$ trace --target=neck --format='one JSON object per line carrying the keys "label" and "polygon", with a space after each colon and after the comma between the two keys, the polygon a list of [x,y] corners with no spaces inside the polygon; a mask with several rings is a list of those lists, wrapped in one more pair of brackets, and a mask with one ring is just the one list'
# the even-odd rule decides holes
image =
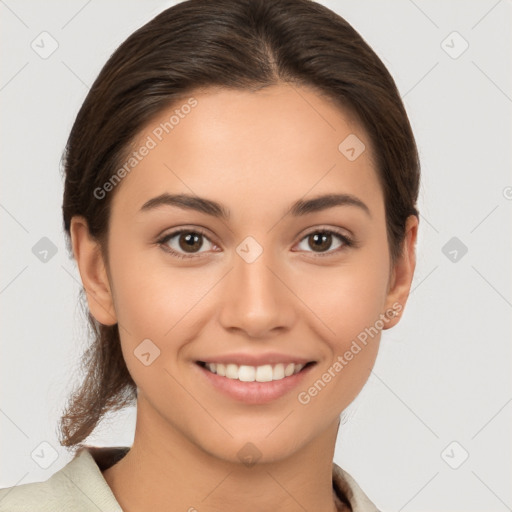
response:
{"label": "neck", "polygon": [[160,417],[151,416],[147,409],[143,414],[138,406],[135,437],[130,451],[118,463],[104,471],[103,475],[124,512],[147,512],[157,510],[181,510],[191,512],[206,512],[216,510],[227,512],[242,510],[249,512],[268,510],[279,510],[283,512],[310,510],[322,512],[336,512],[332,483],[332,467],[338,422],[331,425],[318,437],[289,457],[277,461],[245,465],[238,461],[222,460],[202,450],[176,429],[170,429],[168,423]]}

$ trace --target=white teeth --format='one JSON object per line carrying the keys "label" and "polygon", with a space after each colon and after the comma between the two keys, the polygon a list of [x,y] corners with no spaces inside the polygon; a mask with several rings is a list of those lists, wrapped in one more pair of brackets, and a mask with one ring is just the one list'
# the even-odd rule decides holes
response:
{"label": "white teeth", "polygon": [[294,372],[295,365],[292,363],[291,363],[287,365],[284,371],[284,373],[286,377],[291,376]]}
{"label": "white teeth", "polygon": [[270,365],[265,365],[263,366],[258,366],[256,370],[256,373],[255,380],[259,382],[268,382],[273,380],[273,373],[272,366]]}
{"label": "white teeth", "polygon": [[212,363],[206,363],[205,366],[211,372],[227,378],[244,382],[267,382],[280,380],[300,372],[306,365],[290,363],[286,365],[280,363],[273,366],[269,364],[255,367],[254,366],[230,364]]}
{"label": "white teeth", "polygon": [[226,366],[226,370],[225,375],[227,378],[234,379],[238,379],[238,366],[234,364],[229,364],[227,365]]}
{"label": "white teeth", "polygon": [[279,380],[284,378],[285,376],[284,369],[284,365],[282,364],[277,364],[273,369],[273,374],[272,379],[275,380]]}
{"label": "white teeth", "polygon": [[249,366],[243,365],[239,367],[238,374],[238,378],[240,381],[247,382],[252,382],[255,380],[256,372],[256,368],[252,366]]}

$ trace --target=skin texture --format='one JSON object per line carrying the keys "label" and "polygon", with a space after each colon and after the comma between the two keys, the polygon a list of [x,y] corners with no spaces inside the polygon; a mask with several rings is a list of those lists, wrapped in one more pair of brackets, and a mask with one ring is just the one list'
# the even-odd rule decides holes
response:
{"label": "skin texture", "polygon": [[[122,347],[127,366],[138,387],[137,419],[134,445],[124,459],[103,473],[124,511],[146,511],[164,509],[187,510],[194,506],[198,511],[335,510],[332,492],[332,464],[340,413],[353,401],[366,383],[379,350],[380,331],[306,405],[299,402],[296,395],[312,386],[350,347],[353,340],[395,304],[405,307],[414,271],[417,217],[409,217],[402,258],[391,269],[386,231],[383,195],[372,160],[370,140],[354,118],[309,88],[280,84],[256,92],[212,89],[191,93],[198,103],[116,187],[113,199],[108,240],[108,262],[103,261],[96,241],[89,236],[85,219],[75,216],[71,228],[74,252],[93,316],[103,324],[119,323]],[[232,353],[262,354],[272,351],[317,361],[297,388],[270,403],[254,405],[235,401],[213,388],[195,364],[197,360]],[[142,204],[164,192],[193,194],[218,201],[232,212],[228,221],[166,205],[141,213]],[[355,206],[339,206],[297,218],[285,214],[293,202],[327,193],[352,193],[368,206],[371,216]],[[195,251],[196,259],[179,259],[166,252],[157,240],[180,227],[206,230]],[[323,229],[334,229],[357,240],[358,247],[346,247],[336,236],[320,252],[308,236]],[[366,144],[366,149],[355,161],[349,161],[337,147],[352,132]],[[148,337],[162,351],[150,366],[144,366],[133,352]],[[255,239],[264,252],[250,264],[235,251],[248,235]],[[249,442],[256,446],[261,458],[251,467],[242,464],[237,454]],[[140,147],[155,128],[174,112],[175,106],[159,114],[141,134],[133,147]],[[186,255],[177,236],[166,244]],[[388,329],[399,321],[399,315],[385,323]]]}

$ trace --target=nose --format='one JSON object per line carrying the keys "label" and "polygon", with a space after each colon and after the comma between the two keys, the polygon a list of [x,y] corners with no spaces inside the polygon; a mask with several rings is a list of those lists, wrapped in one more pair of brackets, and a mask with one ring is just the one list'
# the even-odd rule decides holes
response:
{"label": "nose", "polygon": [[240,331],[248,337],[253,338],[266,338],[274,336],[290,329],[296,319],[296,305],[297,299],[293,292],[283,269],[276,262],[276,258],[271,258],[270,251],[263,251],[255,261],[246,260],[237,253],[234,258],[234,266],[227,276],[222,298],[219,319],[225,329],[231,331]]}

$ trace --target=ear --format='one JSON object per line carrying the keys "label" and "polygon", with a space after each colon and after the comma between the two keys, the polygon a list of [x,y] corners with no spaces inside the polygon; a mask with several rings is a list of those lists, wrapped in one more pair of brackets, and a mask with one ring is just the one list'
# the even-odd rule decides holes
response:
{"label": "ear", "polygon": [[[415,248],[417,237],[418,224],[419,220],[415,215],[410,215],[407,219],[406,224],[404,241],[403,241],[401,254],[392,269],[388,289],[386,300],[386,309],[384,313],[389,320],[383,329],[388,329],[399,323],[400,315],[405,305],[408,298],[416,264],[416,255]],[[391,316],[393,311],[396,316]]]}
{"label": "ear", "polygon": [[77,262],[82,282],[86,293],[89,309],[93,317],[100,323],[104,325],[113,325],[117,322],[108,275],[101,251],[99,242],[90,235],[88,224],[85,218],[81,216],[75,216],[71,218],[70,231],[72,246],[74,257]]}

